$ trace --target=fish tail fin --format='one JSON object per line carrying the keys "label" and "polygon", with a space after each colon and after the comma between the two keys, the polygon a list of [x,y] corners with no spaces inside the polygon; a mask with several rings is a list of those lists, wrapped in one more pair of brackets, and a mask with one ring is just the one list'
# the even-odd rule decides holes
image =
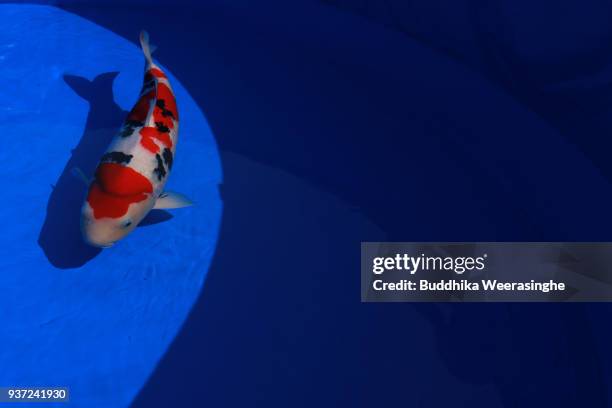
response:
{"label": "fish tail fin", "polygon": [[146,30],[142,30],[140,33],[140,43],[146,60],[148,65],[152,65],[153,63],[151,54],[155,51],[156,47],[155,46],[150,44],[149,39],[149,35]]}

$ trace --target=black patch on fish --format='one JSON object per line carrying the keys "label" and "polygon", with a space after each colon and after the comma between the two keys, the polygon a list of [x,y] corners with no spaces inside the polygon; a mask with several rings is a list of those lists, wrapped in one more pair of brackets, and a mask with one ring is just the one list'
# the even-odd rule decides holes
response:
{"label": "black patch on fish", "polygon": [[158,131],[162,133],[169,133],[170,131],[170,129],[161,122],[155,122],[155,125]]}
{"label": "black patch on fish", "polygon": [[134,133],[135,129],[144,126],[144,123],[140,121],[128,120],[125,123],[124,127],[119,133],[121,137],[125,138],[130,136]]}
{"label": "black patch on fish", "polygon": [[103,155],[100,161],[103,163],[106,162],[111,162],[121,164],[128,164],[131,160],[133,157],[133,155],[129,155],[122,152],[114,151],[115,152],[110,152]]}
{"label": "black patch on fish", "polygon": [[158,99],[156,103],[156,106],[160,108],[162,112],[162,116],[164,117],[168,117],[168,116],[174,119],[175,119],[175,116],[173,112],[169,110],[165,107],[165,100],[163,99]]}
{"label": "black patch on fish", "polygon": [[149,79],[151,80],[147,80],[143,83],[142,90],[143,91],[148,88],[152,88],[155,84],[155,80],[153,79]]}
{"label": "black patch on fish", "polygon": [[144,122],[133,120],[127,120],[125,123],[126,126],[135,127],[140,127],[144,126]]}
{"label": "black patch on fish", "polygon": [[126,127],[122,129],[119,134],[122,138],[126,138],[132,135],[135,129],[135,128],[130,127]]}
{"label": "black patch on fish", "polygon": [[168,148],[164,148],[163,152],[162,153],[165,164],[167,165],[168,171],[170,171],[172,167],[173,163],[173,156],[172,151]]}
{"label": "black patch on fish", "polygon": [[166,175],[167,174],[162,159],[159,154],[156,154],[157,166],[154,170],[153,173],[157,175],[159,181],[163,181],[162,180]]}

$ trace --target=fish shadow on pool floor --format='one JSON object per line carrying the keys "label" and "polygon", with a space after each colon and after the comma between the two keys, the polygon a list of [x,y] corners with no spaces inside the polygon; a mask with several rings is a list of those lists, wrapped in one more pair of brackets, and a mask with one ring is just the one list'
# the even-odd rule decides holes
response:
{"label": "fish shadow on pool floor", "polygon": [[[87,191],[86,185],[73,174],[73,169],[80,168],[87,177],[92,177],[99,160],[127,114],[115,103],[112,86],[118,72],[107,72],[99,75],[91,81],[78,76],[64,75],[64,81],[73,91],[89,103],[90,108],[83,134],[77,146],[72,150],[72,154],[55,185],[51,186],[52,190],[48,201],[46,217],[40,232],[38,242],[51,264],[57,268],[66,269],[80,267],[98,255],[102,249],[89,246],[82,240],[80,226],[80,210]],[[169,213],[160,210],[151,212],[140,225],[151,225],[166,221],[173,217]]]}

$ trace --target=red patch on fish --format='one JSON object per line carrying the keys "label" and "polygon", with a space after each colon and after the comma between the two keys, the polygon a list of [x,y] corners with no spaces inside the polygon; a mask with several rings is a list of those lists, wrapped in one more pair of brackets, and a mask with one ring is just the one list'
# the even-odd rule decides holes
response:
{"label": "red patch on fish", "polygon": [[157,89],[157,100],[163,100],[165,105],[165,109],[170,112],[171,112],[175,120],[177,121],[179,120],[177,107],[176,102],[174,95],[171,90],[167,85],[163,83],[159,83]]}
{"label": "red patch on fish", "polygon": [[95,219],[106,218],[119,218],[123,216],[127,213],[130,204],[142,201],[147,198],[147,194],[138,194],[130,196],[119,196],[112,194],[110,194],[103,190],[96,180],[91,185],[87,200],[93,211],[93,215]]}
{"label": "red patch on fish", "polygon": [[162,142],[166,147],[171,148],[172,148],[172,141],[169,134],[161,132],[155,128],[152,128],[156,131],[153,137]]}
{"label": "red patch on fish", "polygon": [[130,204],[140,202],[146,199],[153,190],[151,182],[145,177],[131,168],[115,163],[103,163],[97,168],[95,181],[91,185],[87,200],[93,211],[94,218],[118,218],[126,214]]}
{"label": "red patch on fish", "polygon": [[155,91],[153,90],[146,94],[141,97],[136,104],[132,109],[128,115],[127,120],[134,121],[144,122],[146,118],[149,111],[150,107],[151,100],[155,98]]}
{"label": "red patch on fish", "polygon": [[141,193],[152,193],[153,189],[151,183],[147,178],[131,168],[117,163],[103,163],[96,169],[96,180],[106,192],[117,195],[124,196],[128,196]]}
{"label": "red patch on fish", "polygon": [[156,129],[149,127],[145,127],[140,130],[141,137],[140,142],[143,147],[152,153],[155,154],[159,152],[159,147],[153,140],[151,133]]}
{"label": "red patch on fish", "polygon": [[155,139],[159,141],[169,148],[172,148],[172,141],[169,134],[160,132],[157,128],[151,127],[145,127],[140,130],[141,139],[140,141],[142,146],[154,154],[159,152],[159,146],[155,143],[153,139]]}
{"label": "red patch on fish", "polygon": [[165,116],[163,115],[163,111],[160,107],[156,106],[153,113],[154,122],[159,123],[169,129],[173,129],[174,127],[174,123],[171,117],[169,116]]}
{"label": "red patch on fish", "polygon": [[148,70],[147,74],[149,74],[154,77],[159,78],[167,78],[164,72],[157,68],[152,68]]}

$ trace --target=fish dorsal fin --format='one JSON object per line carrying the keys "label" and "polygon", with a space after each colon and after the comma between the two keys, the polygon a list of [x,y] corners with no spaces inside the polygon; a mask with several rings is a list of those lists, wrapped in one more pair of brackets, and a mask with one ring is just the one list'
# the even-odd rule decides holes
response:
{"label": "fish dorsal fin", "polygon": [[[149,43],[149,34],[143,29],[140,34],[140,42],[142,50],[146,60],[146,71],[153,67],[156,67],[153,61],[151,56],[152,52],[157,48]],[[154,78],[154,84],[155,96],[151,100],[150,105],[145,121],[145,126],[149,127],[154,126],[154,121],[153,114],[157,100],[157,80],[158,79]]]}
{"label": "fish dorsal fin", "polygon": [[157,80],[154,81],[156,81],[154,90],[155,92],[155,96],[151,99],[150,104],[149,110],[148,112],[144,123],[146,127],[154,127],[155,125],[154,112],[157,101]]}
{"label": "fish dorsal fin", "polygon": [[181,208],[191,206],[194,204],[190,199],[183,195],[179,193],[171,192],[165,192],[160,194],[155,203],[154,209],[170,209]]}

